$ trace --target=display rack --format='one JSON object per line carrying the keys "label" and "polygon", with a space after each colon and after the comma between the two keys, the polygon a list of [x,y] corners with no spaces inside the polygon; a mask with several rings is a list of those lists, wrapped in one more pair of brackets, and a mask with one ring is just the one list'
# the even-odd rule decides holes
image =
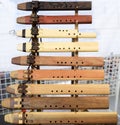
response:
{"label": "display rack", "polygon": [[[17,84],[7,87],[7,92],[18,95],[15,97],[6,99],[2,101],[3,107],[22,110],[19,112],[5,115],[5,121],[14,124],[117,124],[117,112],[89,112],[88,109],[109,109],[109,98],[108,96],[110,92],[109,88],[109,84],[80,84],[77,80],[104,80],[104,69],[92,69],[88,68],[80,70],[78,66],[86,66],[90,67],[94,66],[99,67],[103,67],[104,61],[102,57],[93,57],[94,62],[88,57],[83,58],[78,56],[78,52],[98,52],[98,43],[96,42],[92,43],[88,42],[86,47],[86,43],[80,41],[81,45],[77,46],[79,42],[79,38],[95,38],[97,34],[93,33],[83,33],[79,32],[78,24],[87,24],[92,22],[91,16],[87,15],[83,16],[79,16],[78,13],[79,10],[91,10],[91,1],[67,2],[48,2],[32,1],[27,3],[18,4],[18,9],[28,11],[32,11],[31,16],[19,17],[17,20],[18,23],[25,24],[31,24],[32,26],[31,30],[25,29],[17,32],[17,36],[31,39],[31,43],[23,43],[18,45],[18,50],[26,52],[26,51],[30,51],[30,54],[24,58],[26,61],[25,65],[29,65],[28,66],[27,70],[17,70],[11,72],[11,77],[20,80],[24,80],[22,84]],[[66,48],[64,47],[68,46],[67,48],[71,54],[71,59],[73,59],[70,63],[67,58],[63,58],[67,61],[57,61],[57,59],[52,62],[53,56],[50,60],[51,64],[42,63],[45,66],[54,65],[55,61],[57,66],[61,65],[64,66],[71,66],[71,70],[41,70],[40,68],[41,64],[36,64],[36,58],[41,57],[39,54],[40,51],[46,51],[44,43],[41,38],[72,38],[72,44],[70,48],[67,42],[63,46],[63,48],[59,47],[60,43],[54,47],[54,43],[51,43],[52,46],[47,46],[48,48],[47,52],[52,52],[51,49],[60,52],[65,52]],[[67,19],[67,16],[43,16],[42,20],[40,15],[36,14],[41,10],[52,11],[58,10],[59,11],[65,10],[67,11],[71,10],[75,11],[75,15],[73,15]],[[56,29],[58,30],[42,29],[38,28],[39,24],[74,24],[76,28],[71,30],[65,29]],[[45,83],[41,84],[41,80],[71,80],[71,84],[66,85],[64,84],[45,85]],[[17,57],[12,59],[12,63],[22,65],[22,57]],[[60,109],[61,112],[43,112],[42,109],[49,110],[53,110]],[[71,112],[63,112],[63,110],[70,108]],[[56,94],[61,96],[55,97],[49,97],[49,95],[56,95]],[[69,97],[62,97],[61,95],[72,95]],[[41,62],[45,57],[39,59]],[[40,96],[43,95],[47,95],[47,97]],[[38,93],[40,94],[35,94],[35,92]],[[73,66],[73,61],[75,63]],[[41,87],[43,89],[40,91]],[[17,96],[20,94],[22,96]],[[48,19],[50,22],[48,23]],[[43,50],[40,49],[43,48]],[[60,57],[57,58],[60,59]]]}

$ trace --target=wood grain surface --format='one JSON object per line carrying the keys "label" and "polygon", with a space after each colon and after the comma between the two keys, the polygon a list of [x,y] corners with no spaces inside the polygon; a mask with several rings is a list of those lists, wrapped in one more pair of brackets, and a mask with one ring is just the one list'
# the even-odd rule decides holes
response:
{"label": "wood grain surface", "polygon": [[[62,124],[67,124],[65,123],[71,124],[69,123],[78,124],[93,124],[102,123],[107,124],[107,123],[111,124],[112,123],[117,124],[117,113],[115,112],[29,112],[27,113],[26,111],[25,116],[26,116],[26,120],[25,124],[59,124],[57,123]],[[23,124],[23,119],[22,121],[23,115],[20,111],[19,113],[14,113],[5,115],[5,121],[11,123],[19,124]]]}
{"label": "wood grain surface", "polygon": [[74,108],[81,109],[108,109],[109,107],[109,101],[108,96],[83,96],[79,97],[75,98],[77,97],[32,97],[16,98],[8,98],[3,100],[2,103],[2,107],[13,109],[55,109],[53,110],[60,109],[76,109]]}
{"label": "wood grain surface", "polygon": [[[104,78],[104,70],[32,70],[30,75],[29,75],[32,81],[33,80],[103,80]],[[11,78],[13,78],[21,80],[27,80],[28,78],[28,71],[26,70],[15,70],[17,71],[12,71],[10,74]]]}
{"label": "wood grain surface", "polygon": [[[98,42],[73,42],[75,43],[71,42],[39,42],[38,48],[38,52],[98,52]],[[31,51],[32,47],[32,43],[31,42],[27,42],[25,43],[21,43],[17,45],[17,50],[20,51],[27,52],[31,52],[32,50]]]}
{"label": "wood grain surface", "polygon": [[[77,22],[79,24],[91,24],[92,22],[92,16],[90,15],[70,15],[72,16],[68,15],[55,16],[51,16],[45,15],[46,16],[40,15],[38,17],[38,22],[36,23],[41,24],[75,24]],[[24,24],[32,24],[32,22],[34,19],[30,16],[21,16],[23,17],[18,17],[17,19],[17,23]]]}
{"label": "wood grain surface", "polygon": [[27,2],[18,4],[17,7],[19,10],[32,11],[33,7],[34,8],[38,10],[48,10],[46,11],[50,10],[48,11],[53,10],[58,10],[56,11],[61,10],[91,10],[91,1],[87,1],[73,2],[67,2],[69,1],[65,2],[50,2],[46,1],[48,2],[39,1],[41,2],[37,1],[33,1],[31,2]]}
{"label": "wood grain surface", "polygon": [[[26,84],[27,88],[25,89],[27,90],[26,94],[29,95],[41,95],[39,94],[48,95],[65,95],[63,94],[68,95],[72,94],[85,95],[106,95],[110,94],[110,89],[109,84],[79,84],[75,85],[67,84],[43,84],[45,85],[41,84]],[[17,95],[21,93],[22,92],[22,88],[18,88],[19,86],[19,84],[15,84],[8,86],[6,89],[6,91],[12,94],[16,94]]]}
{"label": "wood grain surface", "polygon": [[[96,38],[96,33],[90,32],[91,33],[81,32],[76,31],[78,30],[72,29],[46,29],[48,28],[44,29],[40,28],[38,32],[38,33],[37,37],[40,38],[78,38],[76,37],[81,38]],[[20,37],[26,38],[30,38],[34,36],[31,34],[31,29],[24,29],[22,30],[16,31],[16,35]]]}
{"label": "wood grain surface", "polygon": [[[104,64],[104,58],[102,57],[69,57],[65,56],[67,57],[63,56],[65,57],[61,56],[35,56],[33,59],[35,60],[33,65],[46,66],[103,66]],[[12,64],[14,64],[28,66],[29,64],[28,59],[30,58],[27,56],[18,56],[20,57],[16,57],[12,58]]]}

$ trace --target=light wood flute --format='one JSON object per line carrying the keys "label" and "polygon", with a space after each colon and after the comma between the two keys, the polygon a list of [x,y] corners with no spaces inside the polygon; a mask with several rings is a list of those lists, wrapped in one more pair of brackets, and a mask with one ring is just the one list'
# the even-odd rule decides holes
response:
{"label": "light wood flute", "polygon": [[[78,38],[76,37],[81,38],[96,38],[96,33],[91,33],[93,32],[89,33],[86,33],[82,32],[84,33],[78,32],[78,31],[74,29],[75,30],[71,29],[39,29],[37,37],[40,38]],[[31,34],[31,30],[29,29],[22,29],[24,30],[17,31],[16,34],[17,36],[25,38],[30,38],[34,36]]]}
{"label": "light wood flute", "polygon": [[21,80],[25,80],[28,79],[28,75],[29,73],[29,78],[30,76],[31,80],[103,80],[104,78],[104,70],[36,70],[34,69],[28,72],[27,70],[20,70],[12,71],[10,74],[11,77],[17,79]]}
{"label": "light wood flute", "polygon": [[15,109],[54,109],[52,110],[59,109],[75,109],[73,108],[82,109],[105,109],[109,108],[109,103],[108,96],[82,96],[77,98],[73,97],[32,97],[16,98],[12,98],[4,99],[2,102],[2,106],[6,108]]}
{"label": "light wood flute", "polygon": [[[37,46],[38,48],[38,52],[77,52],[75,51],[80,52],[97,52],[98,50],[98,42],[78,42],[74,43],[70,42],[39,42],[39,45]],[[17,46],[17,50],[25,52],[31,52],[32,44],[31,42],[27,42],[27,43],[18,44]]]}
{"label": "light wood flute", "polygon": [[[46,66],[103,66],[104,64],[104,58],[100,57],[67,57],[63,56],[65,57],[61,56],[35,56],[31,57],[32,60],[35,60],[33,65]],[[16,57],[12,58],[12,64],[21,65],[25,65],[25,66],[29,65],[28,60],[29,58],[30,60],[30,57],[28,56],[18,56],[20,57]]]}
{"label": "light wood flute", "polygon": [[[25,122],[24,124],[54,124],[67,124],[65,123],[71,124],[69,123],[76,124],[99,124],[97,123],[110,124],[115,123],[116,125],[117,121],[117,113],[113,112],[28,112],[24,114],[25,116]],[[21,113],[16,113],[5,115],[5,121],[13,124],[23,124],[23,119],[22,121],[23,115],[23,113],[19,112]]]}
{"label": "light wood flute", "polygon": [[[75,85],[65,84],[43,84],[45,85],[41,84],[26,84],[26,95],[42,95],[40,94],[45,95],[68,95],[72,94],[85,95],[106,95],[110,94],[110,89],[108,84],[80,84]],[[15,84],[8,86],[6,89],[7,92],[13,94],[18,95],[22,93],[22,88],[19,88],[19,84]]]}

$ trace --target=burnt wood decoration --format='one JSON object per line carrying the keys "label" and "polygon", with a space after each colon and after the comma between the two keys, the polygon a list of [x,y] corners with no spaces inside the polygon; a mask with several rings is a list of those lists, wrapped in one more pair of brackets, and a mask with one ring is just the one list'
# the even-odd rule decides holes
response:
{"label": "burnt wood decoration", "polygon": [[[79,24],[88,24],[92,23],[92,16],[90,15],[70,15],[72,16],[68,15],[64,16],[65,15],[59,16],[46,16],[40,15],[36,18],[38,18],[38,20],[37,24],[75,24],[77,22]],[[17,23],[24,24],[32,24],[32,22],[34,19],[33,17],[29,16],[21,16],[23,17],[18,17],[17,19]]]}
{"label": "burnt wood decoration", "polygon": [[31,11],[34,9],[37,10],[41,10],[46,11],[44,10],[48,11],[48,10],[50,11],[55,10],[59,11],[60,10],[91,10],[91,1],[87,1],[73,2],[47,2],[49,1],[45,2],[33,1],[34,2],[30,2],[22,3],[18,4],[17,8],[20,10]]}
{"label": "burnt wood decoration", "polygon": [[5,115],[5,121],[14,124],[12,123],[17,124],[24,124],[22,123],[26,124],[101,124],[99,123],[108,124],[113,124],[111,123],[116,124],[117,122],[117,113],[115,112],[26,112],[24,113],[25,119],[25,123],[23,121],[23,113],[21,112],[17,113],[14,113]]}
{"label": "burnt wood decoration", "polygon": [[12,71],[10,74],[11,77],[17,79],[21,80],[25,80],[29,78],[28,77],[32,79],[30,80],[103,80],[104,78],[104,70],[36,70],[34,69],[28,72],[27,70],[20,70]]}
{"label": "burnt wood decoration", "polygon": [[[110,94],[110,89],[109,84],[76,84],[78,85],[71,84],[73,85],[69,84],[32,84],[28,83],[30,84],[26,84],[26,95],[68,95],[72,94],[83,95],[106,95]],[[19,95],[21,94],[23,90],[22,86],[21,86],[18,84],[12,84],[14,85],[9,85],[6,89],[7,92],[12,94]]]}
{"label": "burnt wood decoration", "polygon": [[8,98],[3,100],[2,102],[2,106],[6,108],[15,109],[76,109],[74,108],[83,109],[108,109],[109,107],[109,101],[108,96],[82,96],[77,98],[75,97],[32,97],[16,98]]}
{"label": "burnt wood decoration", "polygon": [[100,57],[70,57],[54,56],[35,56],[31,57],[25,56],[18,56],[20,57],[16,57],[12,58],[12,64],[21,65],[28,66],[30,61],[32,60],[33,61],[34,59],[33,65],[46,66],[103,66],[104,64],[104,58]]}

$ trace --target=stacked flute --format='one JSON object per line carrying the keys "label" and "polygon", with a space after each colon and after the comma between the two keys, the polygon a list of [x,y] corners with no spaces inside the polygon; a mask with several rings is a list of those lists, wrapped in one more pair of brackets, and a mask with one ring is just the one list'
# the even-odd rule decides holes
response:
{"label": "stacked flute", "polygon": [[[17,36],[31,39],[30,42],[23,43],[18,45],[17,50],[25,52],[29,52],[29,56],[24,56],[16,57],[12,58],[12,64],[23,65],[28,66],[27,70],[19,70],[11,72],[11,77],[20,80],[25,81],[21,84],[17,84],[11,85],[7,87],[7,92],[11,93],[16,95],[16,97],[6,99],[2,101],[3,107],[22,110],[18,112],[5,115],[5,121],[14,124],[78,124],[117,124],[117,112],[88,112],[88,109],[109,109],[109,98],[108,96],[110,92],[109,88],[109,84],[78,84],[78,80],[104,80],[104,70],[100,70],[84,69],[80,70],[78,66],[93,67],[101,67],[104,65],[104,61],[102,57],[79,57],[78,52],[98,52],[98,42],[79,42],[79,38],[96,38],[96,33],[89,33],[79,32],[78,28],[78,24],[88,24],[92,22],[92,15],[78,15],[78,10],[91,10],[91,1],[69,2],[46,2],[34,1],[18,4],[18,9],[28,11],[32,11],[32,15],[17,18],[17,22],[23,24],[31,24],[33,28],[29,29],[24,29],[20,31],[17,31]],[[38,11],[68,11],[70,10],[75,11],[75,15],[57,16],[44,16],[38,15]],[[75,29],[42,29],[37,26],[43,24],[75,24]],[[40,56],[39,53],[42,52],[71,52],[71,56]],[[40,84],[42,80],[71,80],[71,84]],[[71,66],[71,70],[58,70],[40,69],[40,66]],[[72,41],[52,42],[42,42],[42,38],[72,38]],[[53,110],[59,109],[62,112],[50,112],[51,108]],[[70,109],[70,111],[65,112],[66,109]],[[60,96],[50,96],[48,95],[58,95]],[[47,95],[46,97],[41,95]],[[43,112],[44,108],[46,110]]]}

